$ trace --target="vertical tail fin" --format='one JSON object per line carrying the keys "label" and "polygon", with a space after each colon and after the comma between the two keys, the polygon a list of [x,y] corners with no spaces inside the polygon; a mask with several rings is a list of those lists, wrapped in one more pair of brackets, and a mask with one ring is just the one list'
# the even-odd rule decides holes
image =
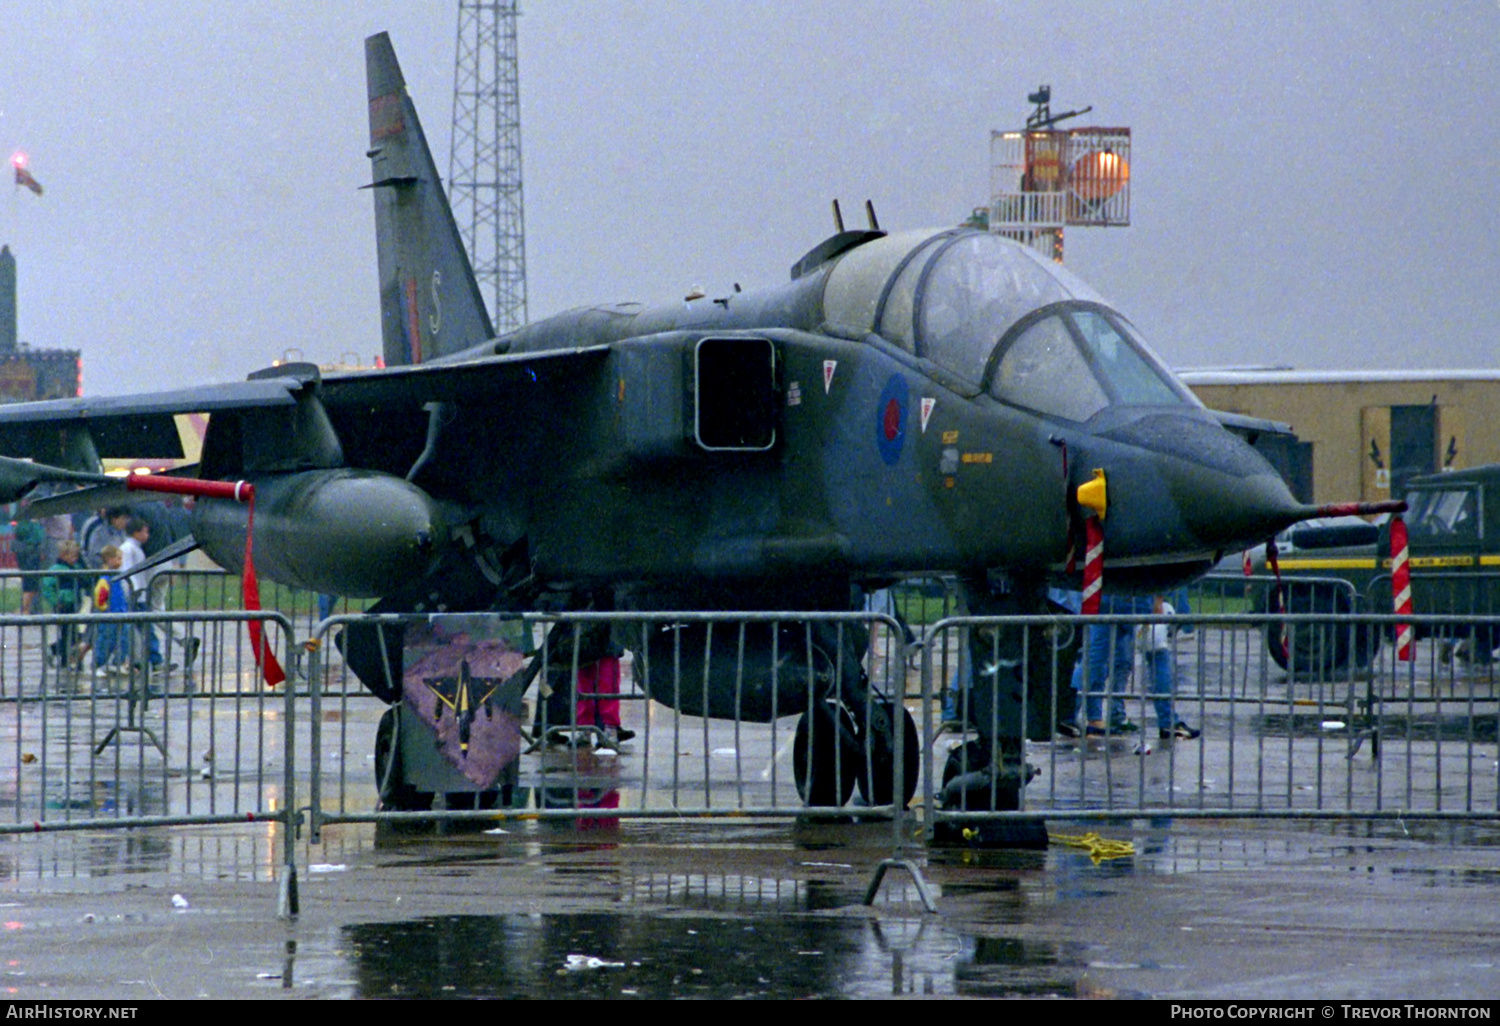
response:
{"label": "vertical tail fin", "polygon": [[388,35],[381,33],[366,39],[371,158],[374,194],[384,356],[387,365],[415,364],[492,339],[494,332],[465,249]]}

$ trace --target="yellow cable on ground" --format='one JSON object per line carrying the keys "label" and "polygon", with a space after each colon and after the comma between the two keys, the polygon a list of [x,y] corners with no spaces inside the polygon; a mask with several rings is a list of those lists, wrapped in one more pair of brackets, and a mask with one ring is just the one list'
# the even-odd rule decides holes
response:
{"label": "yellow cable on ground", "polygon": [[1094,864],[1098,865],[1103,861],[1133,856],[1136,853],[1132,842],[1104,838],[1093,832],[1082,835],[1066,835],[1051,833],[1051,842],[1065,846],[1087,850]]}

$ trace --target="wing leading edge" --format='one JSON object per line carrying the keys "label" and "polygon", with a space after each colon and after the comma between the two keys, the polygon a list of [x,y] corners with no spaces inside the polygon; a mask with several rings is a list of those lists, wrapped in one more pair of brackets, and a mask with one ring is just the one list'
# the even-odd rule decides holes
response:
{"label": "wing leading edge", "polygon": [[157,393],[0,405],[0,455],[27,458],[73,470],[97,473],[100,459],[182,459],[185,455],[176,426],[175,415],[291,405],[300,382],[289,377],[212,385]]}
{"label": "wing leading edge", "polygon": [[357,408],[377,418],[386,410],[411,410],[432,402],[504,402],[600,367],[611,347],[600,346],[491,357],[471,361],[319,376],[258,377],[252,380],[157,393],[0,405],[0,455],[22,458],[87,473],[97,473],[101,459],[185,459],[175,417],[185,414],[240,414],[296,407],[310,393],[328,408]]}

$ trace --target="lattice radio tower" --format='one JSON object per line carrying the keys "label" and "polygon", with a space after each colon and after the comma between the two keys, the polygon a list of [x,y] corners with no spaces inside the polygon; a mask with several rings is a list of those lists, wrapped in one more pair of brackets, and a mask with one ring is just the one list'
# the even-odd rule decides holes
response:
{"label": "lattice radio tower", "polygon": [[449,178],[450,202],[481,289],[488,301],[494,328],[500,335],[527,322],[527,312],[517,36],[518,0],[459,0]]}

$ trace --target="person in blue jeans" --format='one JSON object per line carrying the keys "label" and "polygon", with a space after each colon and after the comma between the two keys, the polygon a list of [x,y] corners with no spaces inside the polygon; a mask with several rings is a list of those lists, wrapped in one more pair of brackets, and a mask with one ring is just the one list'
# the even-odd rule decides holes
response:
{"label": "person in blue jeans", "polygon": [[[1134,663],[1134,627],[1128,624],[1091,625],[1086,629],[1084,642],[1071,680],[1074,690],[1083,694],[1086,719],[1086,733],[1091,736],[1138,732],[1139,727],[1128,720],[1123,699],[1128,690]],[[1145,614],[1151,612],[1151,600],[1140,597],[1103,594],[1099,613],[1109,615]],[[1103,714],[1103,704],[1106,691],[1110,696],[1110,717],[1107,731]],[[1088,677],[1087,691],[1084,686],[1085,669]]]}
{"label": "person in blue jeans", "polygon": [[[136,612],[151,612],[150,581],[152,574],[146,571],[131,573],[135,568],[146,561],[144,547],[150,539],[150,526],[143,519],[132,517],[126,524],[126,539],[119,545],[120,559],[119,571],[123,574],[128,597],[129,609]],[[140,623],[136,628],[139,639],[138,651],[133,661],[149,663],[151,667],[160,667],[164,661],[155,628],[150,623]]]}
{"label": "person in blue jeans", "polygon": [[[1135,627],[1125,624],[1088,626],[1084,646],[1073,674],[1074,691],[1083,691],[1085,664],[1089,680],[1085,704],[1087,723],[1085,731],[1090,736],[1139,732],[1140,727],[1127,719],[1123,697],[1128,692],[1133,668],[1135,648]],[[1174,690],[1174,654],[1172,648],[1172,628],[1166,623],[1141,627],[1144,655],[1144,670],[1151,684],[1151,693],[1160,739],[1194,739],[1201,733],[1176,718],[1172,698]],[[1117,615],[1174,614],[1173,607],[1159,598],[1105,595],[1101,597],[1100,613]],[[1103,717],[1104,694],[1110,695],[1111,710],[1107,729]]]}
{"label": "person in blue jeans", "polygon": [[[1192,615],[1189,597],[1189,591],[1187,586],[1182,586],[1173,593],[1169,605],[1175,608],[1175,612],[1188,616]],[[1192,635],[1195,630],[1194,624],[1188,623],[1178,628],[1178,632],[1185,636]]]}
{"label": "person in blue jeans", "polygon": [[[1144,669],[1151,684],[1150,695],[1154,708],[1159,738],[1163,740],[1176,739],[1190,740],[1198,737],[1201,733],[1176,717],[1173,705],[1174,681],[1174,655],[1172,641],[1173,629],[1168,623],[1146,625],[1141,629]],[[1153,602],[1153,612],[1160,615],[1174,615],[1175,611],[1172,605],[1158,597]]]}

